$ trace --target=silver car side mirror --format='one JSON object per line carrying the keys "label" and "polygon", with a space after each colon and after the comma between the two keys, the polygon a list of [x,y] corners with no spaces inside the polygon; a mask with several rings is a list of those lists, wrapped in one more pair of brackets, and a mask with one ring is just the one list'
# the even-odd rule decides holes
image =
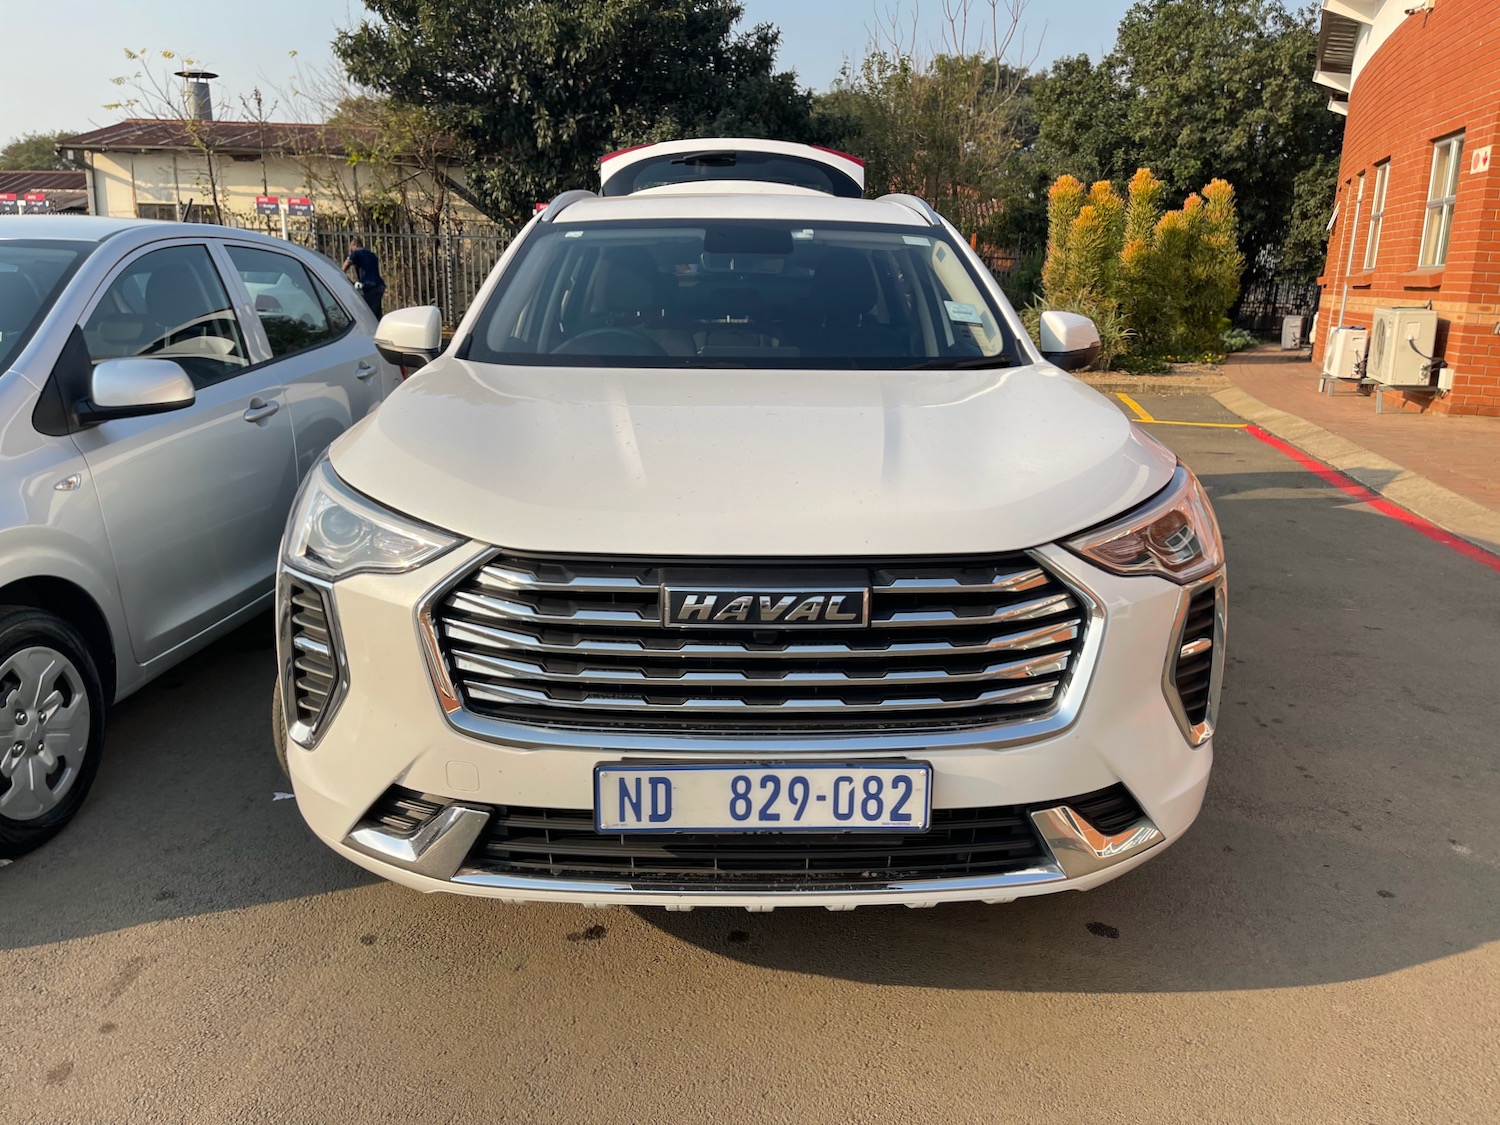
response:
{"label": "silver car side mirror", "polygon": [[194,404],[196,396],[194,385],[184,370],[176,361],[145,357],[129,357],[103,360],[95,366],[91,374],[89,401],[81,405],[80,420],[89,424],[120,418],[148,415],[181,409]]}
{"label": "silver car side mirror", "polygon": [[431,362],[442,351],[441,324],[441,310],[433,306],[420,306],[400,309],[387,314],[380,320],[374,339],[379,354],[390,363],[407,368],[419,368]]}
{"label": "silver car side mirror", "polygon": [[1097,328],[1091,319],[1078,314],[1054,310],[1041,313],[1039,332],[1039,345],[1044,359],[1067,372],[1085,369],[1097,359],[1100,351],[1100,338]]}

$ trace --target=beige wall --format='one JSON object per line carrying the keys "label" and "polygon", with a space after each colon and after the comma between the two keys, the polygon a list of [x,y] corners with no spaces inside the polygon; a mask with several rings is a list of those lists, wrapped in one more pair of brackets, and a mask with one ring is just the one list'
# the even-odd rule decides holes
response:
{"label": "beige wall", "polygon": [[[260,195],[311,196],[316,213],[334,215],[346,213],[350,201],[371,192],[400,194],[419,209],[431,209],[434,193],[430,176],[409,169],[354,166],[333,158],[272,156],[237,159],[215,153],[212,158],[220,206],[228,213],[247,217],[255,215],[255,198]],[[212,204],[213,196],[207,155],[194,152],[96,152],[88,154],[92,165],[90,205],[94,213],[111,217],[135,217],[140,204]],[[483,216],[449,190],[448,204],[455,219],[477,219]],[[455,167],[448,175],[462,183],[462,175]]]}

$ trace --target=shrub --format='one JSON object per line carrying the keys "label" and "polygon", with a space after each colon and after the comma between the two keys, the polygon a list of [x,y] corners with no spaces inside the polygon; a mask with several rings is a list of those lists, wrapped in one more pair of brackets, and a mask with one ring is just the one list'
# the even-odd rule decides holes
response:
{"label": "shrub", "polygon": [[1049,247],[1042,273],[1045,307],[1082,312],[1108,322],[1119,349],[1139,356],[1208,355],[1221,346],[1226,314],[1237,296],[1243,259],[1237,248],[1237,223],[1233,188],[1221,179],[1212,180],[1200,194],[1191,194],[1179,210],[1162,212],[1165,185],[1144,167],[1132,177],[1125,200],[1104,180],[1087,189],[1076,177],[1061,176],[1049,190]]}
{"label": "shrub", "polygon": [[1237,328],[1231,328],[1222,333],[1220,339],[1222,347],[1225,353],[1231,353],[1246,349],[1257,345],[1259,341],[1255,335],[1246,330]]}
{"label": "shrub", "polygon": [[1127,355],[1119,357],[1115,364],[1115,369],[1131,375],[1148,375],[1165,374],[1171,372],[1171,366],[1167,361],[1158,357],[1148,356]]}

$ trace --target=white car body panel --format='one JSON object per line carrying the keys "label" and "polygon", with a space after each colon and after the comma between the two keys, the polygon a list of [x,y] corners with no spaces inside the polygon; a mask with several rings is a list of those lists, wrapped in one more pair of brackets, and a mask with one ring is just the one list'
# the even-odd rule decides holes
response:
{"label": "white car body panel", "polygon": [[[590,748],[586,736],[570,749],[551,747],[542,731],[534,741],[497,742],[462,736],[446,723],[415,635],[413,606],[451,575],[468,570],[481,551],[465,548],[403,575],[358,575],[335,584],[337,613],[351,665],[347,692],[335,720],[313,751],[289,743],[289,764],[299,806],[313,832],[346,858],[398,883],[423,891],[454,891],[514,901],[571,901],[601,905],[734,906],[762,909],[774,906],[840,906],[897,902],[920,905],[965,899],[996,901],[1066,889],[1089,889],[1161,851],[1159,846],[1090,877],[982,893],[958,887],[902,893],[881,890],[774,893],[684,893],[642,890],[630,893],[547,887],[542,879],[529,889],[464,886],[424,877],[372,859],[342,842],[364,812],[393,781],[418,792],[446,793],[469,802],[559,808],[591,808],[594,765],[640,755],[629,750]],[[1162,662],[1184,589],[1161,579],[1112,576],[1056,548],[1045,552],[1050,565],[1091,590],[1109,617],[1084,709],[1071,727],[1051,737],[1018,745],[982,735],[908,736],[881,744],[880,736],[826,739],[821,754],[781,737],[741,738],[732,743],[684,740],[684,750],[651,750],[651,758],[689,761],[786,760],[789,752],[822,760],[904,758],[931,762],[934,809],[1023,804],[1125,782],[1170,844],[1188,828],[1200,808],[1212,762],[1212,744],[1192,748],[1184,741],[1161,692]],[[475,779],[476,788],[454,789],[454,778]]]}
{"label": "white car body panel", "polygon": [[343,480],[382,503],[467,537],[520,550],[681,556],[837,556],[993,552],[1028,548],[1087,528],[1152,495],[1170,480],[1176,459],[1093,391],[1048,365],[1004,370],[888,372],[660,370],[498,366],[443,358],[404,384],[378,416],[334,445],[333,465]]}

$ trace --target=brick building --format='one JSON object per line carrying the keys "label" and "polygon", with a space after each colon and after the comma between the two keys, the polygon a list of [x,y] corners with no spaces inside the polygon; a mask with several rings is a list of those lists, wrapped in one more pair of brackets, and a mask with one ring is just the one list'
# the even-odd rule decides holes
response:
{"label": "brick building", "polygon": [[1342,324],[1369,326],[1375,307],[1431,305],[1438,313],[1436,354],[1447,362],[1453,385],[1448,392],[1391,395],[1408,407],[1444,413],[1500,416],[1500,152],[1492,168],[1491,146],[1500,144],[1500,1],[1482,0],[1323,0],[1316,81],[1331,89],[1330,110],[1348,115],[1337,196],[1314,341],[1314,359],[1321,362],[1330,328]]}

